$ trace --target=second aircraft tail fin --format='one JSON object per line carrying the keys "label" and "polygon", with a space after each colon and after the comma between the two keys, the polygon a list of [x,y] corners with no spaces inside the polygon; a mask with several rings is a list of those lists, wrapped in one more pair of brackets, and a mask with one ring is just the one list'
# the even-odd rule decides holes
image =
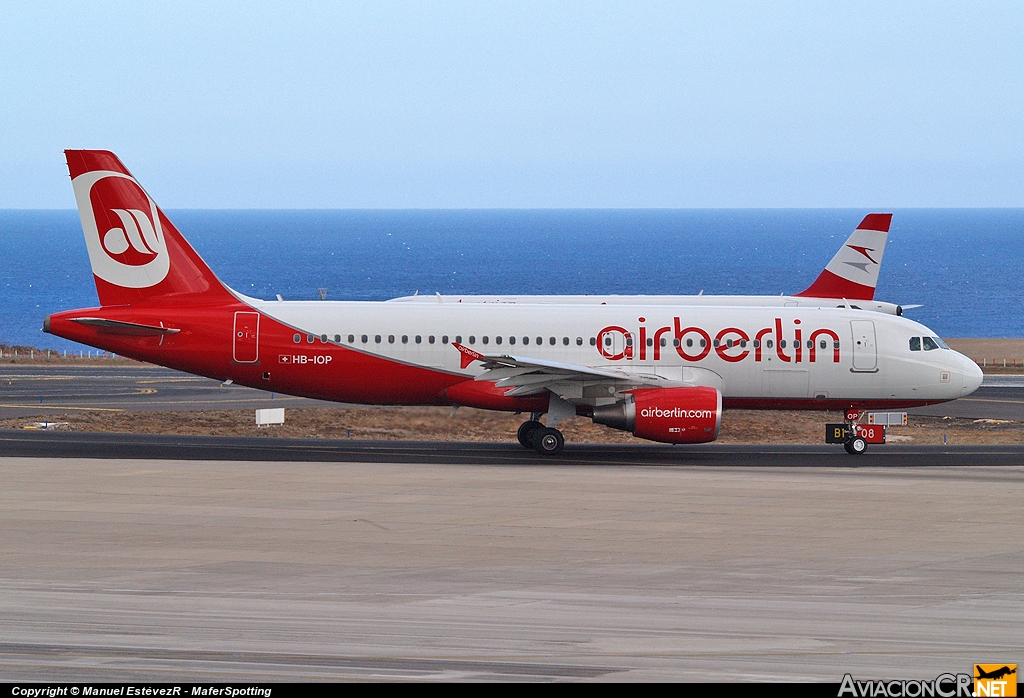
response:
{"label": "second aircraft tail fin", "polygon": [[852,300],[869,300],[873,298],[892,217],[891,213],[873,213],[866,216],[814,282],[805,290],[794,295],[800,297],[847,299]]}

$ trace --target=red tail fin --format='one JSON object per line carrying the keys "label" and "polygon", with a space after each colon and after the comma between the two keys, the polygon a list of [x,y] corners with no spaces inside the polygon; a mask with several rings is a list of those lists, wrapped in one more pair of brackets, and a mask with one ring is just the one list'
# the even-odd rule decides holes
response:
{"label": "red tail fin", "polygon": [[189,296],[188,302],[222,301],[234,298],[114,154],[108,151],[66,150],[66,156],[101,305],[125,305],[149,300]]}

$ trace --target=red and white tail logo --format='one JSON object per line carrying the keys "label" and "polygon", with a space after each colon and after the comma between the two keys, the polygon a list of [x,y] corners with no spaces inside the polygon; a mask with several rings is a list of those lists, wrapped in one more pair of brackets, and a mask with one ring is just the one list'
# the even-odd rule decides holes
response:
{"label": "red and white tail logo", "polygon": [[875,213],[867,215],[811,286],[795,296],[805,297],[862,300],[872,300],[874,293],[891,223],[892,214]]}
{"label": "red and white tail logo", "polygon": [[117,286],[128,288],[148,288],[163,281],[171,266],[156,204],[130,175],[111,171],[92,171],[81,174],[72,181],[94,274],[101,279]]}
{"label": "red and white tail logo", "polygon": [[227,300],[232,296],[116,156],[107,150],[67,150],[66,156],[101,305],[124,305],[171,295],[190,303],[196,302],[198,293],[206,299]]}

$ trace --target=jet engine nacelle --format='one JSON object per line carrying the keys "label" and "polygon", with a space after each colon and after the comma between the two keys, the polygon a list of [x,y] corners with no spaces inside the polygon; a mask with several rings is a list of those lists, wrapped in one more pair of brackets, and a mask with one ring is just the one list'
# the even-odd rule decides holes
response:
{"label": "jet engine nacelle", "polygon": [[625,399],[614,404],[594,407],[592,421],[614,428],[632,432],[635,436],[659,442],[682,444],[704,443],[716,440],[720,427],[722,408],[722,396],[718,389],[710,387],[677,387],[667,388],[638,389],[627,393]]}

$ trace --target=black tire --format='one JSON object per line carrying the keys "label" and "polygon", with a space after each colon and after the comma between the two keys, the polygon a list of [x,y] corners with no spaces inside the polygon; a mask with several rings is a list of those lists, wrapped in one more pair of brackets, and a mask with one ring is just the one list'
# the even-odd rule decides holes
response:
{"label": "black tire", "polygon": [[859,455],[865,453],[867,446],[867,441],[862,437],[856,436],[843,444],[847,452],[852,455]]}
{"label": "black tire", "polygon": [[544,427],[533,432],[533,446],[538,453],[547,456],[554,456],[561,452],[564,446],[564,437],[558,429]]}
{"label": "black tire", "polygon": [[530,420],[522,424],[519,428],[517,436],[520,444],[525,448],[530,449],[534,448],[533,443],[533,438],[534,432],[539,429],[543,429],[544,425],[538,421]]}

